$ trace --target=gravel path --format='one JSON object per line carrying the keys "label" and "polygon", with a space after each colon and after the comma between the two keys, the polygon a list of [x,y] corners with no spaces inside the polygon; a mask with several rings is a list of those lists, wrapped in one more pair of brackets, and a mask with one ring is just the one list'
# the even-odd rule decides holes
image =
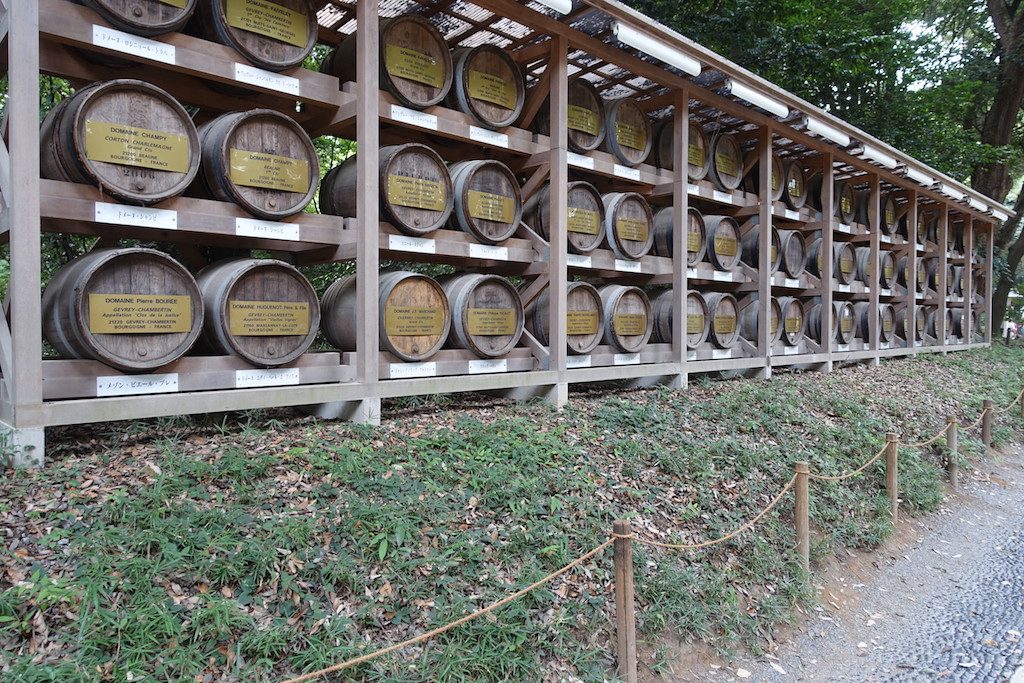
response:
{"label": "gravel path", "polygon": [[940,513],[902,525],[896,538],[875,554],[854,554],[815,576],[822,602],[797,628],[776,636],[781,640],[769,657],[695,666],[683,677],[664,676],[666,680],[734,681],[833,681],[882,682],[955,681],[972,682],[1005,681],[1024,682],[1024,448],[977,469],[959,496],[949,497]]}

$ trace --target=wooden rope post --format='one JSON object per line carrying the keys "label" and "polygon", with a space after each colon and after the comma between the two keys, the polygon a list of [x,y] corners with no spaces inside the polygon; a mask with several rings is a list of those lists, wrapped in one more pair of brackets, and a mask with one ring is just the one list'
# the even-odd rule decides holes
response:
{"label": "wooden rope post", "polygon": [[1024,419],[1024,396],[1022,396],[1019,401],[1019,403],[1021,414],[1021,418]]}
{"label": "wooden rope post", "polygon": [[982,427],[982,440],[985,446],[986,450],[991,450],[993,442],[992,437],[992,427],[994,411],[993,410],[993,402],[990,400],[985,400],[983,404]]}
{"label": "wooden rope post", "polygon": [[796,545],[802,568],[805,573],[809,573],[809,479],[809,466],[807,462],[802,461],[795,463],[795,505],[794,512],[796,536]]}
{"label": "wooden rope post", "polygon": [[614,559],[618,673],[627,683],[638,683],[638,674],[636,640],[631,525],[626,520],[618,520],[613,523],[614,537]]}
{"label": "wooden rope post", "polygon": [[886,436],[886,490],[891,502],[891,512],[892,522],[895,527],[898,521],[898,507],[899,501],[898,478],[898,459],[897,455],[898,435],[889,432]]}
{"label": "wooden rope post", "polygon": [[951,488],[954,492],[958,491],[958,422],[955,416],[947,416],[947,431],[946,438],[947,444],[946,469]]}

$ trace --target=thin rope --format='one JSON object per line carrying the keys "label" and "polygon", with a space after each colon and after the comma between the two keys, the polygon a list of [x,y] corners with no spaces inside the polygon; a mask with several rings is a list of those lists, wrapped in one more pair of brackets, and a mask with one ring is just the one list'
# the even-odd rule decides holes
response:
{"label": "thin rope", "polygon": [[813,474],[809,474],[809,478],[815,480],[836,482],[845,480],[851,478],[860,474],[877,461],[885,452],[888,447],[887,443],[882,449],[866,462],[855,470],[841,475],[830,476]]}
{"label": "thin rope", "polygon": [[971,430],[981,424],[984,419],[986,413],[989,409],[983,409],[977,420],[973,423],[969,425],[962,428],[965,431]]}
{"label": "thin rope", "polygon": [[931,438],[923,442],[911,443],[903,443],[902,445],[912,448],[921,448],[929,446],[937,441],[947,433],[950,423],[947,423],[945,427],[944,427]]}
{"label": "thin rope", "polygon": [[995,414],[1003,414],[1007,412],[1024,397],[1024,388],[1017,395],[1011,403],[1004,408],[995,408],[994,411]]}

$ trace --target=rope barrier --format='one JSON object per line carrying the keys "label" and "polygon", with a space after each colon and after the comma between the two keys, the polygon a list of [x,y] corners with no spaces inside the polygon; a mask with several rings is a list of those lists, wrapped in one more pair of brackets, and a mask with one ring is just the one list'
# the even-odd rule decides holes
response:
{"label": "rope barrier", "polygon": [[912,448],[922,448],[933,444],[946,434],[949,428],[949,423],[944,427],[931,438],[923,442],[909,443],[901,442],[904,446]]}
{"label": "rope barrier", "polygon": [[1024,389],[1022,389],[1015,398],[1009,405],[1004,408],[995,408],[993,411],[995,415],[1001,414],[1005,414],[1016,404],[1024,397]]}
{"label": "rope barrier", "polygon": [[987,409],[983,409],[977,420],[971,424],[967,426],[962,427],[961,430],[967,431],[973,429],[982,423],[984,419]]}
{"label": "rope barrier", "polygon": [[813,480],[839,482],[851,478],[860,474],[879,459],[886,452],[887,444],[871,458],[866,462],[855,470],[841,475],[829,476],[810,473],[809,478]]}

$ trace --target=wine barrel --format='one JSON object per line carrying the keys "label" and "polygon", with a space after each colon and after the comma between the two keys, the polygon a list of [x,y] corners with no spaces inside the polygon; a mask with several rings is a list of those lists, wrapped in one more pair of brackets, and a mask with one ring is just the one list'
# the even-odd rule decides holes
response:
{"label": "wine barrel", "polygon": [[[699,292],[689,290],[686,303],[686,344],[688,350],[695,350],[706,341],[710,330],[710,320],[704,298]],[[652,340],[657,343],[671,343],[673,338],[673,305],[674,297],[672,289],[668,289],[662,292],[652,300],[652,305],[654,320]]]}
{"label": "wine barrel", "polygon": [[[391,353],[403,361],[412,362],[424,361],[435,355],[442,347],[448,336],[451,325],[451,315],[446,295],[438,283],[426,275],[404,271],[381,273],[379,280],[378,299],[378,325],[380,349]],[[343,351],[357,351],[358,333],[356,314],[358,304],[355,275],[350,275],[333,282],[323,295],[321,305],[321,330],[328,341],[335,347]]]}
{"label": "wine barrel", "polygon": [[[785,189],[782,159],[774,152],[771,157],[770,201],[774,202],[781,199]],[[743,186],[745,191],[756,195],[760,194],[760,153],[755,151],[746,155],[746,165],[752,165],[750,172],[744,177]]]}
{"label": "wine barrel", "polygon": [[301,212],[314,196],[319,182],[319,161],[316,150],[307,134],[291,117],[273,110],[255,109],[247,111],[226,114],[200,126],[199,135],[203,153],[200,172],[190,188],[190,194],[234,203],[249,213],[263,219],[279,220]]}
{"label": "wine barrel", "polygon": [[[378,61],[380,87],[388,92],[402,105],[420,110],[439,104],[444,100],[453,84],[453,65],[451,52],[444,38],[430,21],[416,14],[405,14],[382,20],[380,24]],[[345,38],[321,65],[320,71],[338,77],[342,83],[356,80],[357,34],[353,33]]]}
{"label": "wine barrel", "polygon": [[315,291],[303,275],[291,265],[278,260],[238,258],[212,263],[199,272],[197,281],[203,296],[205,319],[201,340],[205,348],[216,353],[235,355],[258,367],[273,367],[290,363],[306,352],[316,336],[320,320],[320,307]]}
{"label": "wine barrel", "polygon": [[[688,152],[687,156],[688,176],[691,181],[698,181],[704,179],[707,175],[711,165],[710,144],[709,138],[701,125],[695,121],[691,119],[688,125]],[[674,121],[670,118],[660,125],[656,137],[656,141],[652,155],[657,166],[667,170],[675,170]]]}
{"label": "wine barrel", "polygon": [[[589,354],[600,344],[603,334],[603,308],[600,295],[595,287],[584,282],[569,282],[567,288],[567,310],[566,314],[567,336],[567,349],[570,354],[581,355]],[[544,346],[550,345],[549,325],[550,321],[549,308],[550,303],[549,294],[550,289],[546,289],[525,309],[526,329]]]}
{"label": "wine barrel", "polygon": [[[604,141],[606,135],[605,124],[605,104],[601,96],[591,82],[580,76],[568,82],[568,141],[570,150],[579,153],[585,153],[598,149]],[[546,100],[535,118],[535,128],[541,135],[550,135],[549,100]]]}
{"label": "wine barrel", "polygon": [[925,259],[925,264],[927,288],[937,293],[939,289],[939,272],[940,266],[938,257]]}
{"label": "wine barrel", "polygon": [[855,279],[860,281],[869,287],[874,286],[874,281],[873,274],[875,270],[874,266],[871,261],[871,247],[858,247],[854,249],[855,257]]}
{"label": "wine barrel", "polygon": [[911,258],[914,258],[917,266],[916,277],[916,285],[915,289],[917,293],[922,294],[926,291],[927,281],[927,274],[925,260],[923,257],[913,257],[903,256],[899,258],[897,265],[897,283],[906,288],[910,280]]}
{"label": "wine barrel", "polygon": [[[691,267],[704,260],[707,251],[706,234],[703,216],[697,209],[690,207],[688,211],[687,232],[687,265]],[[656,255],[667,258],[673,258],[674,240],[673,207],[664,207],[656,212],[654,216],[654,241],[653,250]]]}
{"label": "wine barrel", "polygon": [[203,322],[202,298],[194,279],[184,267],[162,252],[144,248],[115,248],[94,250],[66,264],[51,279],[42,296],[42,329],[44,337],[62,356],[99,361],[116,369],[130,373],[150,371],[170,363],[188,352],[200,335]]}
{"label": "wine barrel", "polygon": [[739,306],[735,297],[727,293],[709,293],[704,295],[711,323],[710,327],[709,338],[713,345],[722,349],[729,349],[736,345],[740,337],[739,314]]}
{"label": "wine barrel", "polygon": [[526,92],[524,76],[518,65],[507,52],[494,45],[485,43],[474,47],[459,48],[453,53],[454,73],[453,83],[446,99],[448,106],[465,113],[481,126],[492,129],[498,129],[514,125],[522,113]]}
{"label": "wine barrel", "polygon": [[969,331],[976,329],[974,311],[972,310],[970,314],[971,322],[969,326],[965,326],[965,309],[961,308],[957,308],[954,312],[953,325],[953,334],[965,343],[969,340],[967,339]]}
{"label": "wine barrel", "polygon": [[780,243],[780,260],[782,269],[789,278],[798,278],[805,272],[807,255],[805,239],[801,232],[794,230],[777,230]]}
{"label": "wine barrel", "polygon": [[642,196],[636,193],[606,193],[602,198],[605,210],[604,223],[605,241],[618,258],[633,260],[639,259],[649,253],[654,243],[653,216],[650,206]]}
{"label": "wine barrel", "polygon": [[524,309],[518,292],[508,280],[500,276],[484,274],[458,274],[442,278],[440,282],[447,296],[452,312],[452,328],[447,343],[447,347],[465,349],[482,358],[497,358],[507,355],[518,343],[524,329],[525,319]]}
{"label": "wine barrel", "polygon": [[929,336],[938,341],[940,340],[938,326],[939,322],[938,307],[934,306],[923,307],[926,313],[925,333]]}
{"label": "wine barrel", "polygon": [[946,273],[945,292],[946,296],[953,296],[957,290],[956,283],[956,267],[950,264],[946,266]]}
{"label": "wine barrel", "polygon": [[[387,220],[403,234],[414,236],[426,235],[444,226],[450,218],[454,205],[452,182],[447,165],[439,155],[427,146],[415,142],[380,148],[378,161],[382,220]],[[355,218],[359,190],[356,157],[352,156],[326,174],[321,185],[319,199],[321,213]]]}
{"label": "wine barrel", "polygon": [[882,250],[879,255],[879,259],[881,264],[878,282],[883,289],[891,289],[896,281],[897,261],[892,251]]}
{"label": "wine barrel", "polygon": [[[573,181],[568,184],[567,191],[568,216],[567,235],[568,250],[574,253],[583,254],[590,253],[600,246],[603,240],[604,205],[599,191],[592,184],[582,181]],[[545,239],[550,240],[552,233],[550,223],[550,184],[546,183],[526,201],[523,211],[523,220]]]}
{"label": "wine barrel", "polygon": [[[822,333],[821,317],[822,305],[819,303],[815,303],[806,309],[805,320],[805,330],[807,335],[820,344],[825,345],[826,340],[822,338]],[[831,339],[835,340],[835,325],[833,320]]]}
{"label": "wine barrel", "polygon": [[892,343],[895,339],[896,316],[895,310],[892,304],[884,303],[879,305],[879,338],[882,343]]}
{"label": "wine barrel", "polygon": [[[856,210],[856,199],[853,185],[844,179],[834,181],[832,214],[844,224],[850,224],[854,221]],[[819,172],[811,178],[808,184],[809,199],[816,210],[823,211],[823,174]]]}
{"label": "wine barrel", "polygon": [[957,296],[964,296],[965,270],[963,266],[952,266],[952,291],[951,293]]}
{"label": "wine barrel", "polygon": [[713,138],[711,144],[712,160],[709,175],[711,181],[719,190],[731,191],[740,187],[743,177],[743,155],[740,146],[735,137],[728,134],[719,134]]}
{"label": "wine barrel", "polygon": [[[759,255],[760,232],[759,225],[755,225],[741,238],[741,252],[743,262],[752,268],[757,269],[760,264]],[[771,242],[769,264],[769,273],[775,273],[780,269],[782,257],[781,239],[777,230],[773,226],[771,236]]]}
{"label": "wine barrel", "polygon": [[882,234],[889,235],[893,235],[897,230],[899,223],[899,209],[894,193],[886,193],[882,195],[880,202],[882,215],[880,222],[881,230]]}
{"label": "wine barrel", "polygon": [[318,26],[315,5],[309,0],[205,0],[199,4],[187,29],[194,35],[229,46],[255,66],[272,71],[283,71],[300,65],[313,50],[318,38]]}
{"label": "wine barrel", "polygon": [[200,162],[200,146],[197,131],[186,110],[173,98],[160,88],[138,80],[122,79],[97,83],[84,87],[55,106],[43,121],[40,132],[41,174],[45,178],[95,185],[104,193],[123,203],[142,205],[153,204],[181,194],[195,178]]}
{"label": "wine barrel", "polygon": [[778,302],[782,315],[782,341],[789,346],[797,346],[803,341],[805,334],[805,317],[804,306],[800,299],[793,297],[780,297]]}
{"label": "wine barrel", "polygon": [[790,161],[785,164],[785,180],[784,191],[782,197],[787,206],[794,210],[798,210],[804,207],[808,200],[808,188],[806,175],[800,163],[796,161]]}
{"label": "wine barrel", "polygon": [[[759,317],[761,308],[759,298],[755,295],[750,302],[741,312],[741,333],[744,339],[754,345],[758,344],[758,335]],[[783,315],[780,301],[773,296],[770,300],[769,310],[770,314],[769,345],[772,346],[778,343],[783,337],[783,328],[780,324]]]}
{"label": "wine barrel", "polygon": [[507,166],[497,160],[473,160],[454,163],[449,167],[454,195],[454,208],[449,221],[453,228],[459,229],[485,244],[498,244],[512,237],[518,228],[523,216],[521,189],[515,176]]}
{"label": "wine barrel", "polygon": [[870,338],[870,330],[869,332],[870,319],[869,312],[871,307],[870,303],[861,301],[854,304],[855,335],[867,342]]}
{"label": "wine barrel", "polygon": [[734,269],[740,262],[742,257],[742,247],[739,235],[739,226],[733,218],[728,216],[704,216],[707,251],[709,260],[716,270],[727,271]]}
{"label": "wine barrel", "polygon": [[[831,341],[837,341],[842,344],[848,344],[854,338],[856,330],[854,306],[851,302],[833,302],[832,328],[830,337]],[[826,340],[822,338],[821,321],[821,303],[816,303],[807,312],[807,333],[820,343],[824,344]]]}
{"label": "wine barrel", "polygon": [[[896,335],[908,343],[922,340],[926,324],[926,313],[923,307],[919,306],[915,307],[915,318],[913,330],[909,329],[908,312],[908,307],[905,306],[896,311]],[[912,339],[909,335],[912,334]]]}
{"label": "wine barrel", "polygon": [[605,126],[606,134],[603,145],[605,150],[613,155],[618,161],[627,166],[638,166],[649,156],[653,143],[652,125],[646,113],[634,99],[623,98],[605,103]]}
{"label": "wine barrel", "polygon": [[89,7],[115,28],[136,35],[150,37],[181,30],[188,23],[200,0],[78,0],[79,4]]}
{"label": "wine barrel", "polygon": [[637,353],[647,344],[653,332],[653,317],[651,304],[645,292],[637,287],[610,284],[602,287],[598,290],[601,298],[603,311],[603,341],[619,353]]}
{"label": "wine barrel", "polygon": [[[850,243],[840,242],[833,242],[833,251],[832,274],[839,284],[847,285],[853,281],[856,269],[856,252]],[[812,274],[818,277],[822,277],[823,267],[821,248],[823,243],[822,238],[818,237],[813,240],[807,251],[807,265]]]}

